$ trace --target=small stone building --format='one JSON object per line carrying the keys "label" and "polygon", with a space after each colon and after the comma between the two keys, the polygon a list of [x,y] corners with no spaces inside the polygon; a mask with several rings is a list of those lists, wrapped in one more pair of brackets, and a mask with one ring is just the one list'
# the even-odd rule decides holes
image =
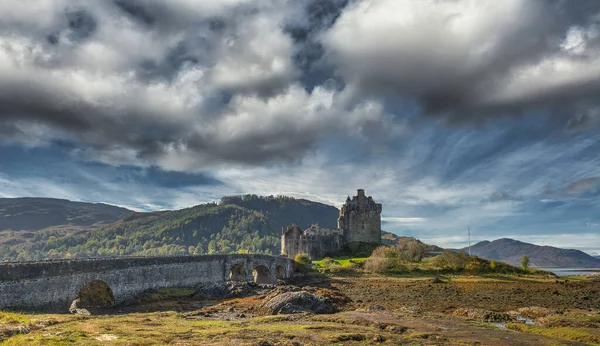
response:
{"label": "small stone building", "polygon": [[363,189],[359,189],[357,195],[352,198],[348,197],[345,203],[340,209],[337,229],[321,228],[316,224],[303,231],[295,224],[288,226],[287,230],[282,229],[282,253],[293,259],[297,254],[305,253],[312,259],[321,258],[326,255],[331,255],[340,252],[344,246],[352,242],[381,243],[381,219],[382,205],[374,202],[372,196],[366,197]]}

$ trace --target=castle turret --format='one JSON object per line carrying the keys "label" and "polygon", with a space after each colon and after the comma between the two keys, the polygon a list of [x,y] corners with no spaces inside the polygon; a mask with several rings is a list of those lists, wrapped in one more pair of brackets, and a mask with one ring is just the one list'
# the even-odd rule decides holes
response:
{"label": "castle turret", "polygon": [[338,228],[344,229],[344,238],[346,243],[355,242],[381,243],[381,219],[382,205],[374,202],[371,196],[366,197],[364,189],[357,189],[357,196],[352,197],[352,201],[349,197],[340,210],[340,215],[338,219]]}

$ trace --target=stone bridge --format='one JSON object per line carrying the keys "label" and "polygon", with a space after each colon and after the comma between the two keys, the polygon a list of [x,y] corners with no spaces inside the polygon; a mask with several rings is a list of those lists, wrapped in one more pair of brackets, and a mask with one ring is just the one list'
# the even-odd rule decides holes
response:
{"label": "stone bridge", "polygon": [[89,259],[57,260],[34,262],[16,262],[0,263],[0,309],[22,310],[26,311],[37,310],[67,312],[71,303],[83,293],[90,283],[99,283],[105,286],[112,297],[114,304],[120,304],[147,290],[175,287],[193,287],[198,284],[219,283],[231,280],[236,281],[254,281],[258,283],[275,283],[276,279],[289,277],[293,270],[293,262],[289,258],[276,256],[235,254],[227,255],[183,256],[177,257],[124,257]]}

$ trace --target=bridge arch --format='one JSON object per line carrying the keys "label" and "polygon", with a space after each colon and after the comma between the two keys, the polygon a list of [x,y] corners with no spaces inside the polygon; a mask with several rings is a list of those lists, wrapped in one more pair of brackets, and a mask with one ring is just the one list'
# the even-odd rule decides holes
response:
{"label": "bridge arch", "polygon": [[255,282],[261,284],[273,284],[274,282],[271,272],[267,266],[260,264],[256,265],[253,269],[253,277]]}
{"label": "bridge arch", "polygon": [[101,280],[91,280],[81,287],[70,306],[70,310],[78,309],[97,310],[105,310],[114,308],[116,304],[115,298],[112,290],[106,282]]}
{"label": "bridge arch", "polygon": [[248,274],[243,264],[238,263],[233,265],[230,269],[229,276],[229,280],[234,281],[247,281],[248,279]]}

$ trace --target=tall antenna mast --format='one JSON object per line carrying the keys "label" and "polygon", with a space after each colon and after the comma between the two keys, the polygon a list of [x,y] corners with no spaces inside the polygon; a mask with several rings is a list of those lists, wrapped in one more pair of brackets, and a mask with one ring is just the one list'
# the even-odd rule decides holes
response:
{"label": "tall antenna mast", "polygon": [[471,256],[471,245],[470,230],[470,226],[468,226],[468,236],[469,246],[468,248],[469,256]]}

